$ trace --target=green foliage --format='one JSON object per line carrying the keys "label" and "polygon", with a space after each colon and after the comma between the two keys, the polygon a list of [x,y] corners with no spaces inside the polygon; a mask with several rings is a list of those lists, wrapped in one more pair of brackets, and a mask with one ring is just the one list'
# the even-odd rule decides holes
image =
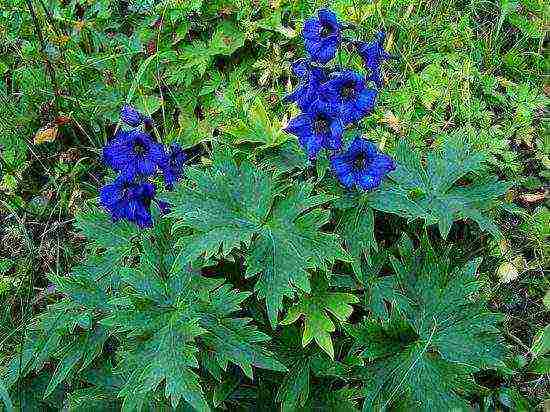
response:
{"label": "green foliage", "polygon": [[350,365],[346,363],[333,360],[324,352],[320,352],[317,346],[310,345],[303,347],[301,343],[300,333],[294,326],[285,327],[274,343],[277,355],[289,366],[289,371],[279,386],[275,400],[281,404],[281,410],[290,411],[302,408],[310,409],[342,407],[346,411],[350,404],[356,405],[356,399],[360,397],[357,392],[356,388],[345,387],[338,391],[328,394],[324,388],[314,384],[315,380],[336,379],[338,383],[349,381]]}
{"label": "green foliage", "polygon": [[287,193],[284,199],[276,199],[281,188],[266,173],[256,170],[249,162],[238,166],[231,160],[221,157],[215,160],[212,170],[204,171],[189,168],[187,172],[188,182],[178,187],[175,192],[166,196],[174,206],[173,216],[178,220],[175,227],[185,227],[193,229],[193,233],[180,240],[181,251],[177,262],[186,262],[202,255],[206,258],[211,256],[226,257],[242,245],[249,250],[244,254],[247,266],[245,277],[257,277],[255,289],[260,299],[265,299],[269,319],[272,326],[276,326],[278,312],[282,309],[284,296],[292,298],[298,290],[309,292],[311,288],[307,268],[317,268],[326,272],[336,259],[347,260],[335,234],[322,233],[319,229],[329,221],[329,212],[317,208],[331,199],[322,195],[312,196],[312,185],[306,183],[299,188],[286,188]]}
{"label": "green foliage", "polygon": [[346,329],[354,339],[354,348],[365,361],[359,373],[364,383],[365,405],[363,410],[384,410],[392,404],[403,409],[430,410],[460,410],[468,408],[468,402],[462,398],[476,389],[471,374],[483,368],[496,366],[505,353],[496,325],[502,319],[500,315],[487,311],[482,301],[471,299],[479,291],[480,283],[476,276],[479,260],[472,261],[462,267],[452,267],[447,256],[440,257],[425,240],[422,248],[414,250],[409,239],[404,238],[400,248],[401,259],[392,258],[392,264],[395,271],[395,282],[388,284],[408,299],[406,306],[393,299],[390,317],[365,321]]}
{"label": "green foliage", "polygon": [[[545,115],[549,92],[542,75],[548,70],[543,48],[549,8],[540,0],[474,2],[334,1],[329,6],[365,40],[384,29],[388,51],[397,57],[385,63],[377,108],[360,124],[366,135],[397,160],[398,168],[377,192],[363,194],[346,192],[338,185],[323,155],[312,165],[295,139],[283,130],[297,109],[284,104],[282,97],[297,85],[289,64],[304,55],[300,31],[304,20],[329,3],[320,1],[234,0],[39,1],[5,0],[0,8],[0,194],[0,300],[0,409],[29,411],[210,410],[356,411],[361,410],[529,410],[544,407],[544,374],[548,374],[548,260],[548,208],[544,196],[550,168],[550,135]],[[142,232],[129,223],[114,223],[95,206],[98,188],[108,180],[99,150],[119,126],[118,111],[126,101],[154,119],[153,135],[164,143],[179,142],[191,156],[186,174],[173,193],[158,193],[174,205],[170,216],[155,215],[155,228]],[[494,275],[503,263],[526,262],[514,280],[504,284]],[[359,70],[361,62],[345,49],[336,60]],[[56,131],[54,141],[34,144],[36,133]],[[414,249],[402,236],[429,236]],[[33,4],[36,23],[27,7]],[[504,354],[500,335],[509,350]]]}
{"label": "green foliage", "polygon": [[[494,176],[479,176],[484,158],[481,154],[473,152],[472,148],[463,139],[447,140],[441,153],[433,152],[428,155],[425,168],[418,151],[404,143],[399,144],[396,153],[397,169],[391,175],[391,179],[379,190],[369,197],[369,205],[378,210],[397,214],[410,220],[423,219],[427,225],[437,224],[441,235],[446,239],[454,221],[464,219],[472,219],[484,230],[488,231],[495,236],[499,236],[498,228],[492,220],[483,213],[492,206],[496,199],[505,193],[510,186],[504,182],[500,181]],[[470,183],[457,184],[467,178],[470,173],[479,175],[470,178]]]}
{"label": "green foliage", "polygon": [[224,130],[234,138],[235,144],[240,144],[248,142],[261,144],[267,148],[279,146],[289,138],[289,135],[283,132],[281,125],[277,120],[270,120],[267,110],[261,100],[257,99],[251,105],[250,109],[246,113],[246,119],[239,119],[234,126],[225,126]]}
{"label": "green foliage", "polygon": [[545,266],[550,258],[550,246],[547,241],[550,236],[550,230],[547,222],[550,220],[550,212],[548,208],[541,206],[536,209],[531,216],[528,217],[520,226],[521,237],[529,242],[533,244],[533,249],[538,256],[542,265]]}
{"label": "green foliage", "polygon": [[0,397],[1,397],[4,404],[4,406],[7,412],[11,412],[15,409],[13,409],[13,404],[11,400],[8,392],[3,382],[0,379]]}
{"label": "green foliage", "polygon": [[328,315],[331,314],[342,322],[346,321],[352,313],[353,309],[351,305],[359,301],[356,296],[348,293],[328,292],[322,281],[318,281],[319,285],[312,290],[312,294],[302,297],[300,301],[289,309],[286,317],[281,323],[285,325],[291,324],[297,321],[300,317],[304,316],[304,327],[302,339],[302,345],[306,346],[314,339],[317,344],[332,358],[334,358],[334,350],[330,335],[335,329],[335,325]]}
{"label": "green foliage", "polygon": [[364,254],[368,260],[370,259],[371,252],[376,251],[378,248],[374,234],[374,210],[367,205],[360,203],[353,207],[347,208],[340,212],[338,222],[337,231],[343,239],[347,249],[354,259],[352,265],[354,272],[360,277],[362,276],[361,267],[361,261]]}
{"label": "green foliage", "polygon": [[[22,357],[15,356],[7,368],[5,377],[8,387],[33,370],[40,370],[52,358],[58,359],[57,366],[45,390],[44,397],[48,397],[60,384],[78,371],[83,373],[101,354],[109,337],[122,341],[116,353],[117,365],[113,371],[113,375],[124,377],[118,396],[123,398],[123,410],[140,410],[160,383],[164,382],[164,394],[174,408],[183,400],[200,411],[209,409],[195,369],[199,369],[198,352],[207,351],[218,369],[226,370],[230,362],[237,365],[252,379],[252,366],[281,371],[287,370],[271,353],[259,345],[270,338],[250,324],[250,318],[232,317],[250,293],[236,291],[221,278],[206,278],[190,265],[182,267],[174,265],[177,255],[166,224],[162,224],[153,232],[143,236],[129,223],[105,224],[105,214],[92,212],[81,217],[79,226],[103,252],[76,268],[70,277],[51,276],[59,290],[68,297],[52,306],[39,320],[35,326],[36,333],[28,339]],[[143,251],[138,263],[132,266],[132,256],[128,252],[137,247]],[[76,334],[75,327],[83,330]]]}

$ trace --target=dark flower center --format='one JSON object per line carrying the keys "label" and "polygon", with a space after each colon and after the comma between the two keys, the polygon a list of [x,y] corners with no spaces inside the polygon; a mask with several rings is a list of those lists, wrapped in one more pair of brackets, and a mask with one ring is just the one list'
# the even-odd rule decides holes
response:
{"label": "dark flower center", "polygon": [[141,156],[145,154],[147,152],[147,148],[144,143],[138,140],[136,140],[134,144],[134,151],[137,155]]}
{"label": "dark flower center", "polygon": [[327,133],[330,129],[330,123],[328,119],[324,116],[322,115],[318,115],[314,122],[313,127],[314,130],[316,134],[322,134]]}
{"label": "dark flower center", "polygon": [[348,99],[352,98],[355,94],[355,83],[352,81],[348,81],[350,82],[346,82],[340,90],[340,94],[343,99]]}
{"label": "dark flower center", "polygon": [[126,182],[122,184],[121,191],[122,198],[126,199],[129,197],[131,190],[131,184],[128,182]]}
{"label": "dark flower center", "polygon": [[328,24],[323,24],[322,28],[320,32],[320,36],[324,38],[325,37],[327,37],[334,33],[335,31],[333,26]]}
{"label": "dark flower center", "polygon": [[354,159],[353,163],[353,167],[358,170],[362,170],[366,168],[368,166],[369,162],[367,156],[361,153]]}

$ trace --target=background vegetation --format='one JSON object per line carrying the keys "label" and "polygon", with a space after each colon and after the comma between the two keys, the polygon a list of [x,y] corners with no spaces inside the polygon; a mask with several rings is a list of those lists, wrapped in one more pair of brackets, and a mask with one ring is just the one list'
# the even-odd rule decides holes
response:
{"label": "background vegetation", "polygon": [[[293,136],[281,131],[296,110],[281,102],[297,81],[290,75],[290,63],[304,54],[299,34],[303,21],[326,3],[313,1],[265,0],[58,1],[54,0],[0,0],[0,219],[0,301],[0,353],[5,367],[22,346],[32,318],[64,298],[51,281],[62,277],[81,261],[86,239],[75,227],[75,216],[91,210],[101,186],[111,177],[101,162],[101,149],[116,129],[120,107],[127,101],[154,119],[154,134],[165,143],[176,141],[189,151],[194,164],[211,165],[213,147],[227,146],[235,159],[251,161],[276,174],[304,174],[322,181],[328,161],[321,157],[316,168],[309,167]],[[447,238],[448,253],[457,264],[481,256],[480,277],[485,281],[478,294],[489,301],[489,310],[504,314],[500,329],[506,345],[505,361],[497,368],[475,375],[476,383],[484,388],[469,400],[479,410],[519,410],[548,409],[550,332],[549,327],[550,283],[544,272],[549,262],[548,190],[550,142],[546,113],[550,88],[543,76],[549,65],[544,53],[550,12],[547,4],[538,0],[463,1],[337,0],[329,5],[343,19],[357,25],[367,38],[382,29],[387,33],[386,49],[399,57],[384,65],[385,86],[374,114],[366,119],[367,136],[396,156],[403,142],[425,155],[439,150],[446,142],[460,139],[487,158],[482,170],[510,183],[501,212],[494,216],[503,237],[495,237],[463,222],[453,225]],[[318,359],[319,349],[311,343],[300,360],[291,359],[286,365],[307,361],[312,376],[288,375],[281,380],[260,371],[255,382],[238,370],[232,370],[207,391],[215,407],[236,410],[251,408],[254,399],[267,409],[315,408],[318,401],[327,409],[355,410],[362,395],[351,386],[338,384],[338,371],[328,372]],[[15,407],[24,410],[57,410],[68,405],[76,411],[92,405],[93,393],[74,395],[74,389],[85,387],[91,376],[75,376],[70,382],[50,388],[57,362],[50,358],[43,369],[8,390]],[[423,222],[407,223],[402,217],[375,213],[377,243],[397,251],[401,233],[407,232],[415,241]],[[298,349],[304,321],[293,323],[307,307],[291,312],[275,334],[288,345],[296,340]],[[239,259],[224,266],[232,283],[238,283]],[[334,335],[336,354],[346,344],[341,328]],[[260,319],[258,303],[246,303],[249,316]],[[366,276],[376,272],[368,259],[366,268],[353,270]],[[432,243],[443,244],[438,231],[428,229]],[[350,314],[326,312],[337,324]],[[339,296],[351,306],[356,298]],[[0,399],[9,393],[0,385]],[[271,330],[264,318],[262,330]],[[336,213],[349,213],[343,205]],[[337,227],[338,215],[329,224]]]}

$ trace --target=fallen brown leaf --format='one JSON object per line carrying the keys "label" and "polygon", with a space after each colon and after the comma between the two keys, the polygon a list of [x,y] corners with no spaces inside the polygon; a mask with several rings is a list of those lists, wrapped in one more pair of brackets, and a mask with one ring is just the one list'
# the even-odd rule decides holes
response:
{"label": "fallen brown leaf", "polygon": [[46,142],[50,142],[54,141],[57,137],[58,133],[58,129],[57,125],[53,126],[47,126],[38,130],[35,135],[34,138],[34,144],[41,144]]}
{"label": "fallen brown leaf", "polygon": [[536,203],[544,200],[547,196],[547,192],[541,192],[539,193],[524,193],[518,196],[519,200],[525,203]]}
{"label": "fallen brown leaf", "polygon": [[63,125],[67,124],[71,122],[71,118],[67,116],[61,115],[59,116],[58,116],[54,119],[54,123],[59,126],[59,125]]}

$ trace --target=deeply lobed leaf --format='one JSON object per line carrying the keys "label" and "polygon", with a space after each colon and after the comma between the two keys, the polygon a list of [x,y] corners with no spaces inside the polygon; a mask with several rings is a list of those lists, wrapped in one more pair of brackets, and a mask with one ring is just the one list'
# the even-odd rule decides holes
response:
{"label": "deeply lobed leaf", "polygon": [[429,225],[437,224],[441,235],[446,238],[454,221],[468,218],[477,222],[481,229],[488,231],[494,236],[500,236],[498,228],[486,214],[488,210],[492,208],[495,201],[509,189],[510,184],[498,180],[493,176],[478,178],[471,184],[459,186],[457,182],[468,174],[481,172],[484,156],[473,151],[472,147],[466,143],[464,139],[459,136],[446,141],[441,152],[432,152],[428,157],[424,166],[419,152],[403,141],[399,143],[395,156],[398,167],[391,175],[391,180],[386,181],[380,189],[369,197],[369,206],[385,212],[394,213],[411,220],[422,219]]}
{"label": "deeply lobed leaf", "polygon": [[223,257],[242,246],[250,248],[245,257],[247,267],[246,277],[258,276],[255,289],[260,299],[265,299],[269,320],[274,328],[278,313],[282,308],[284,297],[292,298],[297,290],[310,291],[308,269],[318,268],[325,271],[337,259],[348,260],[347,256],[340,246],[338,237],[333,234],[324,233],[319,229],[329,221],[329,213],[317,207],[331,199],[322,195],[312,196],[312,185],[306,184],[299,189],[291,188],[284,199],[277,199],[278,189],[276,183],[269,175],[246,162],[239,166],[221,155],[216,160],[212,169],[207,171],[193,170],[188,171],[189,183],[181,186],[169,198],[175,205],[173,215],[177,220],[176,226],[186,226],[194,231],[180,242],[181,249],[177,261],[180,266],[200,256],[208,257],[212,256]]}

